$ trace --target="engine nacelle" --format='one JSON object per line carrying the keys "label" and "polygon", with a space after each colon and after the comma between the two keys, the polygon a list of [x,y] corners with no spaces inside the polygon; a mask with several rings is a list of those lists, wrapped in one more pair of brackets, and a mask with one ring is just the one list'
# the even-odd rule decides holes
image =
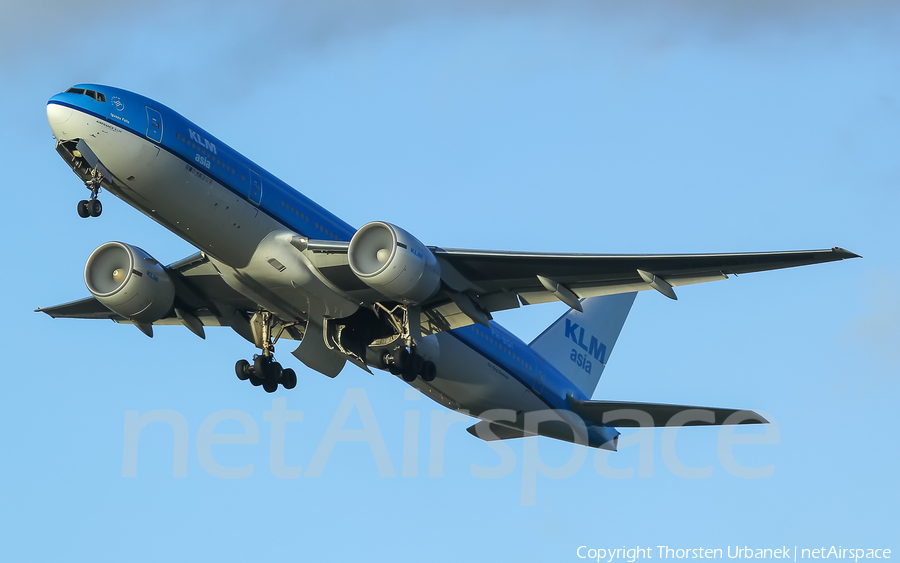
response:
{"label": "engine nacelle", "polygon": [[88,258],[85,268],[84,277],[87,288],[95,298],[112,311],[136,322],[149,324],[162,318],[173,308],[175,293],[173,282],[161,264],[140,248],[118,242],[108,242],[97,248]]}
{"label": "engine nacelle", "polygon": [[356,232],[349,243],[348,254],[349,263],[353,273],[369,286],[388,297],[401,302],[414,305],[422,302],[435,294],[439,290],[441,277],[440,265],[432,252],[421,242],[403,229],[388,223],[377,221],[368,223]]}

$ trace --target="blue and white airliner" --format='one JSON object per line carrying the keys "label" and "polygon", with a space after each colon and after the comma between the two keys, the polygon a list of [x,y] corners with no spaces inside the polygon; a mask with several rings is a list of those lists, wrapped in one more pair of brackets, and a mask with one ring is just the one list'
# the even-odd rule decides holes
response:
{"label": "blue and white airliner", "polygon": [[[619,427],[720,424],[766,423],[753,411],[591,399],[638,291],[653,289],[673,300],[678,286],[726,279],[731,275],[842,260],[858,256],[839,247],[824,250],[725,254],[660,255],[562,254],[451,249],[425,245],[401,227],[379,220],[354,228],[173,110],[138,94],[107,86],[82,83],[50,98],[46,111],[59,154],[87,189],[76,210],[83,219],[101,216],[100,191],[113,194],[196,247],[199,252],[166,267],[141,248],[122,242],[107,242],[88,257],[83,277],[91,297],[39,310],[53,317],[104,319],[133,325],[150,337],[156,325],[180,325],[204,339],[206,326],[228,326],[258,349],[252,360],[237,360],[236,376],[270,392],[297,386],[296,372],[274,360],[275,343],[284,340],[299,342],[292,354],[310,369],[334,378],[349,362],[366,371],[387,370],[442,405],[480,419],[469,431],[485,441],[540,435],[615,451]],[[493,312],[553,301],[563,301],[570,309],[528,345],[492,320]],[[527,422],[532,413],[542,413],[535,425]]]}

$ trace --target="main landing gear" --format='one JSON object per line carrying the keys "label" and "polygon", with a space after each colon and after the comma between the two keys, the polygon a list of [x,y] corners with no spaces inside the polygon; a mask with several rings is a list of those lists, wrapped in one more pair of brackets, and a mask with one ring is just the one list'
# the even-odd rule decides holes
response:
{"label": "main landing gear", "polygon": [[235,366],[237,377],[241,380],[249,380],[253,386],[262,386],[267,393],[274,393],[280,384],[286,389],[293,389],[297,383],[297,377],[295,372],[292,368],[283,369],[280,363],[274,361],[272,357],[260,354],[254,356],[253,365],[245,359],[238,360]]}
{"label": "main landing gear", "polygon": [[102,212],[102,205],[97,196],[101,188],[101,182],[104,176],[95,168],[91,170],[91,178],[85,181],[85,186],[91,191],[91,195],[89,199],[79,201],[77,205],[77,211],[79,216],[83,218],[92,217],[99,217]]}
{"label": "main landing gear", "polygon": [[274,340],[277,340],[281,333],[273,339],[271,332],[273,321],[272,313],[265,311],[259,313],[262,318],[261,326],[262,330],[261,339],[262,354],[255,355],[252,364],[245,359],[237,360],[235,367],[236,375],[241,381],[249,380],[253,386],[262,386],[267,393],[274,393],[280,384],[286,389],[293,389],[297,383],[297,377],[295,372],[292,368],[283,369],[280,363],[276,362],[274,358]]}
{"label": "main landing gear", "polygon": [[437,372],[435,363],[425,359],[418,354],[415,347],[408,349],[404,347],[400,347],[392,352],[385,352],[382,361],[391,374],[401,376],[403,380],[409,383],[413,382],[417,376],[422,378],[425,382],[430,382],[434,380]]}
{"label": "main landing gear", "polygon": [[386,321],[391,325],[402,343],[398,348],[384,353],[381,359],[382,367],[389,370],[391,374],[400,376],[408,383],[414,382],[417,376],[428,382],[434,381],[437,372],[435,363],[425,359],[417,353],[416,338],[420,333],[419,319],[422,311],[415,309],[411,309],[404,305],[397,305],[390,309],[380,303],[376,303],[376,312],[382,312]]}

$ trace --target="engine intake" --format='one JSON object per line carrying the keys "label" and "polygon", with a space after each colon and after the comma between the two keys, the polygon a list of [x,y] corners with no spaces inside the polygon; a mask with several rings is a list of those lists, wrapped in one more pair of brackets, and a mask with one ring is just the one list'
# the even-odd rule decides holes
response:
{"label": "engine intake", "polygon": [[137,322],[150,324],[163,318],[173,308],[175,295],[174,284],[161,264],[140,248],[119,242],[108,242],[97,248],[88,258],[85,268],[84,277],[87,288],[96,299],[113,312]]}
{"label": "engine intake", "polygon": [[394,225],[384,222],[377,221],[368,223],[356,232],[349,243],[348,258],[351,269],[355,275],[368,285],[391,299],[413,305],[421,303],[439,291],[441,276],[440,265],[432,252],[422,243],[406,231]]}

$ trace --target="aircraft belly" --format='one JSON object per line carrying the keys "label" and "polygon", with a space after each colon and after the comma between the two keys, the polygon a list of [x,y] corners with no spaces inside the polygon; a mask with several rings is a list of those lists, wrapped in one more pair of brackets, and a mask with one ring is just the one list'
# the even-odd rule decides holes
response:
{"label": "aircraft belly", "polygon": [[[548,405],[507,371],[450,334],[442,333],[436,335],[440,345],[440,357],[437,363],[437,378],[429,384],[424,384],[458,404],[457,410],[466,410],[473,415],[477,416],[485,411],[493,409],[508,409],[527,412],[548,409]],[[426,392],[427,395],[443,405],[444,402]]]}
{"label": "aircraft belly", "polygon": [[260,242],[271,232],[281,226],[248,202],[212,179],[202,171],[165,151],[160,151],[158,165],[147,170],[159,170],[156,176],[148,179],[144,188],[146,198],[155,204],[155,211],[151,216],[202,250],[234,267],[243,267],[249,263]]}
{"label": "aircraft belly", "polygon": [[[107,170],[113,174],[109,191],[200,249],[235,267],[247,266],[261,239],[280,225],[257,208],[222,185],[206,173],[205,169],[188,163],[136,134],[113,127],[98,118],[76,111],[66,123],[68,138],[82,138]],[[74,118],[77,126],[71,125]]]}
{"label": "aircraft belly", "polygon": [[359,303],[348,299],[323,281],[313,265],[309,263],[305,256],[290,243],[294,233],[282,230],[272,232],[256,244],[251,258],[245,267],[233,268],[214,258],[213,263],[227,284],[285,320],[300,320],[308,318],[320,326],[324,318],[342,318],[352,315],[359,307]]}

